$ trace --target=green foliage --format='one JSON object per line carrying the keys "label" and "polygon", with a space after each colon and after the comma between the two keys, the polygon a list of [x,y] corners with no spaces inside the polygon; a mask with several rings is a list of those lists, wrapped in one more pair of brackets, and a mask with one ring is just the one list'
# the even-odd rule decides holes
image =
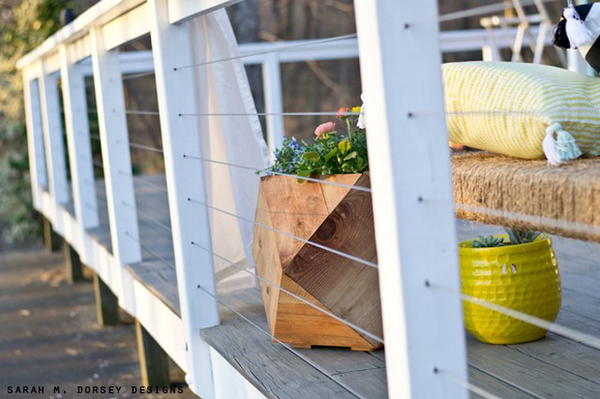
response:
{"label": "green foliage", "polygon": [[314,143],[304,145],[304,151],[295,166],[296,174],[300,176],[322,175],[326,175],[350,173],[363,173],[368,167],[367,154],[364,133],[357,134],[350,137],[333,133],[323,135],[321,138],[316,139]]}
{"label": "green foliage", "polygon": [[299,143],[293,138],[286,138],[281,148],[275,151],[276,160],[273,165],[264,172],[272,172],[290,174],[306,177],[317,175],[326,175],[360,173],[368,170],[368,159],[365,130],[354,127],[356,118],[344,116],[348,130],[348,135],[339,134],[335,131],[319,134],[312,143],[303,142]]}
{"label": "green foliage", "polygon": [[505,244],[502,238],[491,235],[487,236],[479,236],[479,238],[471,241],[471,248],[486,248],[497,247],[505,245]]}
{"label": "green foliage", "polygon": [[541,233],[528,230],[506,229],[509,236],[511,244],[523,244],[533,242]]}
{"label": "green foliage", "polygon": [[0,16],[0,218],[6,225],[2,231],[3,239],[10,241],[19,241],[38,235],[38,225],[32,211],[27,153],[27,147],[22,96],[22,78],[16,67],[16,61],[58,29],[60,10],[71,3],[66,0],[25,0],[10,8],[4,8]]}

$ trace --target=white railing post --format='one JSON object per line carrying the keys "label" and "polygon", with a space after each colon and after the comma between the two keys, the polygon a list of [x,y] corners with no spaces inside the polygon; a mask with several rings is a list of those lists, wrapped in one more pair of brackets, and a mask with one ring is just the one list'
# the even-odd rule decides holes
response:
{"label": "white railing post", "polygon": [[489,42],[482,47],[482,61],[498,62],[502,61],[502,60],[498,47],[497,47],[495,42],[490,40]]}
{"label": "white railing post", "polygon": [[122,291],[118,295],[121,306],[130,313],[134,314],[133,281],[131,275],[124,270],[125,265],[139,262],[142,260],[131,161],[122,79],[119,63],[119,54],[117,50],[107,51],[102,33],[98,27],[90,30],[92,51],[92,65],[96,98],[108,211],[112,248],[112,252],[120,265]]}
{"label": "white railing post", "polygon": [[366,100],[367,130],[371,177],[386,350],[386,365],[390,398],[467,398],[467,390],[457,380],[467,381],[465,345],[460,298],[435,288],[436,284],[458,293],[460,289],[449,157],[441,80],[437,1],[380,0],[354,2],[358,35],[362,82]]}
{"label": "white railing post", "polygon": [[40,101],[47,169],[48,173],[49,188],[49,192],[53,200],[52,213],[49,217],[54,227],[58,232],[62,232],[62,221],[58,220],[58,206],[66,204],[70,198],[69,189],[67,178],[63,137],[58,90],[58,74],[47,74],[43,59],[40,63],[41,70],[39,80]]}
{"label": "white railing post", "polygon": [[42,208],[40,194],[40,190],[48,188],[47,174],[46,169],[46,160],[44,148],[43,125],[42,126],[39,92],[39,85],[37,81],[30,79],[28,75],[24,73],[24,80],[23,84],[26,122],[27,128],[29,161],[32,192],[33,205],[35,209],[41,212]]}
{"label": "white railing post", "polygon": [[168,0],[149,0],[150,12],[150,29],[153,52],[166,176],[169,202],[181,313],[188,351],[187,381],[192,391],[207,399],[214,396],[209,348],[200,338],[199,329],[217,325],[219,321],[218,305],[214,298],[206,292],[216,295],[215,279],[212,254],[192,245],[192,241],[206,248],[212,248],[208,213],[206,208],[190,202],[189,198],[206,200],[205,178],[202,163],[191,162],[183,157],[187,153],[201,153],[201,134],[210,134],[201,130],[197,117],[182,117],[181,113],[196,109],[197,98],[195,72],[194,68],[176,70],[177,66],[193,64],[193,47],[191,39],[191,22],[169,25]]}
{"label": "white railing post", "polygon": [[[62,86],[69,161],[71,169],[71,180],[75,213],[80,229],[79,238],[83,238],[85,229],[96,227],[99,223],[98,218],[91,146],[85,92],[85,82],[81,67],[71,62],[66,45],[61,45],[59,49],[60,67]],[[81,240],[76,246],[85,263],[86,256]]]}
{"label": "white railing post", "polygon": [[280,61],[277,53],[273,52],[265,55],[262,65],[263,86],[265,106],[265,112],[274,115],[266,115],[267,142],[271,159],[274,160],[274,151],[282,145],[284,136],[284,120],[282,115],[277,115],[283,113],[283,101],[281,81]]}

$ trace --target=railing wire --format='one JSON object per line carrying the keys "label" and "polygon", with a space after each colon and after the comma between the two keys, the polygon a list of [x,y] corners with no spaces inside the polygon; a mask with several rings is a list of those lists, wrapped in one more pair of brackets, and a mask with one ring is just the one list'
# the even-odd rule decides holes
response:
{"label": "railing wire", "polygon": [[228,211],[215,207],[193,198],[186,199],[190,202],[196,203],[203,206],[216,211],[236,218],[246,222],[277,233],[318,248],[356,262],[374,268],[378,268],[377,264],[355,256],[326,246],[313,241],[307,240],[290,233],[267,225],[244,217]]}
{"label": "railing wire", "polygon": [[435,284],[430,282],[428,287],[450,294],[460,297],[462,301],[474,304],[497,312],[538,327],[542,328],[580,343],[600,350],[600,338],[557,324],[523,312],[490,302],[486,300],[462,293],[448,288],[440,284]]}
{"label": "railing wire", "polygon": [[[284,288],[274,282],[259,275],[250,269],[244,267],[235,262],[234,262],[195,242],[190,243],[200,248],[218,258],[237,268],[241,271],[245,272],[279,290],[323,313],[339,321],[360,333],[384,345],[384,339],[366,330],[347,320],[342,318],[304,298],[303,298]],[[256,265],[252,266],[256,268]]]}
{"label": "railing wire", "polygon": [[211,159],[194,155],[184,154],[184,158],[194,159],[216,164],[224,165],[247,170],[257,173],[262,173],[265,175],[273,175],[291,177],[303,181],[307,181],[350,189],[358,191],[371,192],[370,187],[365,187],[329,181],[320,179],[297,175],[271,171],[234,163]]}
{"label": "railing wire", "polygon": [[286,51],[292,49],[308,46],[312,46],[325,43],[349,39],[358,37],[355,33],[353,34],[343,35],[339,36],[313,40],[309,42],[305,42],[288,45],[284,44],[275,48],[271,49],[233,56],[205,62],[186,65],[179,66],[174,68],[174,71],[190,68],[199,67],[213,64],[223,62],[231,61],[239,59],[272,53]]}

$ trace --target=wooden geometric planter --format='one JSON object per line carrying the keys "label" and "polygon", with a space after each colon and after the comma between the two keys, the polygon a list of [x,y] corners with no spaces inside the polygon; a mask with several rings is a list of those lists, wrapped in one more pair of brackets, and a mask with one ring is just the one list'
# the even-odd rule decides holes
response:
{"label": "wooden geometric planter", "polygon": [[[253,255],[260,276],[377,336],[382,337],[382,326],[377,269],[365,265],[257,225],[254,232]],[[376,253],[371,200],[371,193],[333,185],[309,182],[299,183],[295,178],[282,176],[268,176],[261,179],[256,217],[257,222],[339,251],[376,263]],[[382,347],[380,343],[362,335],[343,323],[284,292],[270,284],[261,281],[261,290],[270,330],[274,337],[295,347],[328,346],[348,347],[354,350],[372,350]],[[365,173],[328,176],[325,180],[349,185],[370,187],[369,176]]]}

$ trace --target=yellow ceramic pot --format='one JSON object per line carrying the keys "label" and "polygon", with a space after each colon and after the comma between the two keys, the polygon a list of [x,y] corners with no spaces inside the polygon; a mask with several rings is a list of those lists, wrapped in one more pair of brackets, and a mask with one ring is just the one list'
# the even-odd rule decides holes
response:
{"label": "yellow ceramic pot", "polygon": [[[560,309],[561,299],[560,279],[555,255],[549,237],[541,234],[536,240],[530,243],[489,248],[471,248],[471,240],[459,243],[459,252],[461,268],[462,293],[553,322],[556,318]],[[464,301],[463,306],[465,327],[474,337],[483,342],[498,344],[511,344],[527,342],[543,338],[546,334],[546,330],[478,305]],[[510,240],[507,235],[500,235],[506,242]]]}

